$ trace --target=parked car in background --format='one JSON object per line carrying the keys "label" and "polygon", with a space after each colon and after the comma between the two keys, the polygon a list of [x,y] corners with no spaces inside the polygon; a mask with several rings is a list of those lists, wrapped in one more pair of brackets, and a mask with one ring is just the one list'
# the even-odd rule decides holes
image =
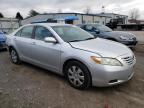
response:
{"label": "parked car in background", "polygon": [[135,35],[131,33],[120,31],[114,31],[108,27],[103,25],[97,24],[79,24],[81,25],[76,25],[78,26],[86,31],[90,33],[96,37],[98,37],[111,40],[118,42],[119,42],[126,45],[130,47],[134,47],[137,43],[137,40]]}
{"label": "parked car in background", "polygon": [[0,32],[0,49],[6,49],[6,42],[5,44],[6,40],[6,37],[4,33],[2,32]]}
{"label": "parked car in background", "polygon": [[122,83],[127,81],[131,79],[134,73],[133,70],[133,66],[135,65],[136,61],[135,57],[133,53],[129,48],[122,44],[112,41],[99,38],[95,38],[94,36],[87,32],[73,25],[59,24],[38,23],[36,24],[31,24],[23,26],[7,37],[7,43],[11,57],[11,61],[16,64],[18,64],[22,61],[24,61],[41,67],[52,71],[65,76],[72,87],[79,89],[84,89],[90,87],[91,85],[96,86],[110,86]]}

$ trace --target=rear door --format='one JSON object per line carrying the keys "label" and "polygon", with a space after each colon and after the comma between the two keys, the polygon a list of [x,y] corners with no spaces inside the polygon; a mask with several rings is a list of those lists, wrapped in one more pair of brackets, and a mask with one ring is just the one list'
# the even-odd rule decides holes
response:
{"label": "rear door", "polygon": [[45,37],[53,37],[55,38],[53,34],[45,27],[41,26],[36,26],[34,34],[35,34],[35,39],[32,40],[33,43],[35,43],[33,46],[32,52],[33,54],[32,58],[35,62],[37,64],[43,66],[43,67],[56,72],[59,72],[60,62],[60,57],[61,53],[60,49],[61,45],[58,43],[49,43],[44,41]]}
{"label": "rear door", "polygon": [[14,40],[16,45],[15,45],[20,57],[24,60],[31,61],[32,55],[33,57],[32,52],[32,47],[33,43],[32,42],[32,38],[33,34],[34,26],[28,26],[24,27],[19,31],[15,34],[15,36]]}

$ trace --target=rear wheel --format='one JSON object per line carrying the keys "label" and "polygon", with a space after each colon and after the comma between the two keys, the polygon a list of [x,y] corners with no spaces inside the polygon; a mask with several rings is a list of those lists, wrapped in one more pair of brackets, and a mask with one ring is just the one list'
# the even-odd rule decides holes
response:
{"label": "rear wheel", "polygon": [[66,66],[64,72],[65,70],[65,74],[67,78],[67,79],[71,86],[77,89],[85,89],[91,86],[91,76],[89,71],[85,65],[77,61],[73,61],[69,62]]}
{"label": "rear wheel", "polygon": [[13,49],[10,50],[11,60],[14,64],[20,64],[21,62],[19,58],[18,54],[15,49],[11,48]]}

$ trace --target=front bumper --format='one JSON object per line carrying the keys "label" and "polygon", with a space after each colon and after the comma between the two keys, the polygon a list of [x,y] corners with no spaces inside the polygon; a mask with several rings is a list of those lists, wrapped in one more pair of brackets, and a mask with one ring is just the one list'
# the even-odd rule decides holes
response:
{"label": "front bumper", "polygon": [[[133,67],[125,69],[121,69],[115,68],[114,70],[114,67],[111,71],[111,69],[105,69],[100,71],[102,72],[98,75],[97,74],[93,74],[93,77],[92,82],[93,86],[97,86],[102,87],[111,86],[115,85],[120,84],[129,80],[133,77],[134,73],[133,71]],[[98,77],[100,75],[99,79]]]}
{"label": "front bumper", "polygon": [[117,66],[101,65],[93,63],[91,65],[90,70],[92,78],[92,85],[95,86],[102,87],[111,86],[115,85],[120,84],[129,80],[133,77],[134,73],[133,69],[136,62],[136,60],[134,57],[133,63],[129,64],[131,63],[126,63],[126,62],[121,60],[122,58],[121,56],[117,58],[118,60],[122,62],[123,66]]}
{"label": "front bumper", "polygon": [[126,45],[130,47],[132,47],[137,46],[135,45],[139,42],[137,41],[121,41],[121,43]]}

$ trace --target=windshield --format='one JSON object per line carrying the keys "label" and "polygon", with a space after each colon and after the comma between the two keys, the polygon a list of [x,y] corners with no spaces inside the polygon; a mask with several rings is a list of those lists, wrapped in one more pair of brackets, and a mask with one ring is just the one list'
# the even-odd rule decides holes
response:
{"label": "windshield", "polygon": [[78,27],[72,26],[52,26],[53,30],[65,41],[68,42],[83,41],[85,40],[94,39],[95,37],[87,32],[83,30]]}
{"label": "windshield", "polygon": [[104,25],[94,25],[95,28],[102,32],[111,32],[113,30],[108,27]]}

